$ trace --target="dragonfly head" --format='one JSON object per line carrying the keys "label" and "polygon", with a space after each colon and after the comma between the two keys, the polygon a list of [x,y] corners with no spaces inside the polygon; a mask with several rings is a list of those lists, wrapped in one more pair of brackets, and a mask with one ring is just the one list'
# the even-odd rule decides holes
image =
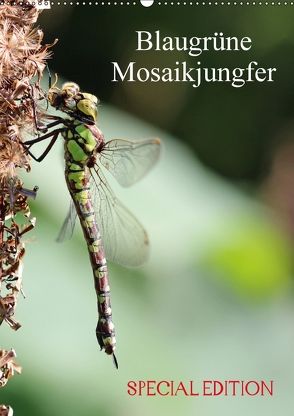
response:
{"label": "dragonfly head", "polygon": [[49,100],[50,105],[59,110],[66,112],[74,111],[76,108],[76,104],[75,97],[79,92],[79,87],[77,84],[70,82],[72,83],[65,83],[60,90],[60,88],[54,86],[49,89],[47,96],[48,102]]}
{"label": "dragonfly head", "polygon": [[47,96],[49,102],[53,107],[66,113],[75,118],[77,118],[86,123],[95,124],[98,114],[97,108],[98,102],[98,98],[92,94],[86,93],[80,91],[80,87],[75,83],[71,82],[64,83],[61,89],[54,86],[49,89]]}

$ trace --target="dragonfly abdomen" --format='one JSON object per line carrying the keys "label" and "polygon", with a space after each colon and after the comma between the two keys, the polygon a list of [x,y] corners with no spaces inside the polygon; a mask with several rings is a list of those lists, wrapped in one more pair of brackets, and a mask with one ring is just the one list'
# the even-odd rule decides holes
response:
{"label": "dragonfly abdomen", "polygon": [[[68,144],[75,140],[71,137],[67,137],[65,145],[66,166],[65,173],[67,185],[77,211],[86,241],[94,277],[95,287],[97,297],[98,315],[98,321],[96,329],[96,336],[101,349],[103,349],[109,355],[113,355],[114,361],[117,365],[116,359],[114,355],[116,344],[114,325],[112,321],[112,315],[108,274],[108,270],[103,245],[99,228],[96,219],[90,192],[90,172],[86,162],[93,154],[86,145],[76,138],[75,142],[75,146]],[[91,145],[94,141],[90,140]],[[81,146],[80,150],[77,148]]]}
{"label": "dragonfly abdomen", "polygon": [[107,266],[105,265],[97,268],[95,272],[95,287],[97,295],[98,315],[99,313],[98,324],[97,322],[96,332],[97,340],[102,350],[103,348],[108,355],[113,354],[116,345],[115,332],[114,325],[112,321],[112,313],[110,297],[110,289],[108,279],[108,273]]}
{"label": "dragonfly abdomen", "polygon": [[[112,314],[110,296],[110,290],[107,265],[102,242],[98,226],[94,214],[89,191],[82,190],[78,193],[76,188],[72,193],[70,188],[70,192],[75,204],[87,245],[93,272],[96,293],[97,297],[98,315],[98,321],[96,329],[96,336],[101,349],[104,349],[106,353],[110,355],[114,353],[116,343],[114,325],[112,321]],[[83,193],[83,197],[81,199],[79,193]]]}

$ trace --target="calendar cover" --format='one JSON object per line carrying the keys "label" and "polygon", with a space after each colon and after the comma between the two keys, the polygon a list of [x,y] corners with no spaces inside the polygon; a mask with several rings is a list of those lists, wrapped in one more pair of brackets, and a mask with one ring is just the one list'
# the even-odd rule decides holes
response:
{"label": "calendar cover", "polygon": [[294,3],[289,1],[162,1],[156,0],[71,2],[67,1],[22,2],[9,0],[0,6],[0,416],[104,415],[109,416],[179,416],[292,415],[294,402],[292,389],[294,334],[293,264],[294,212]]}

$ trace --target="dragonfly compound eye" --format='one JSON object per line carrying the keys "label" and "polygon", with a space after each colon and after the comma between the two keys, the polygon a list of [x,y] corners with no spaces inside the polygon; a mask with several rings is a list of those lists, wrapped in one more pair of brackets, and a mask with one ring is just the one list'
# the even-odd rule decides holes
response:
{"label": "dragonfly compound eye", "polygon": [[81,94],[83,98],[88,100],[90,101],[97,106],[99,102],[98,98],[95,96],[91,94],[87,93],[81,93]]}
{"label": "dragonfly compound eye", "polygon": [[89,116],[95,121],[96,121],[98,113],[97,110],[97,108],[94,102],[88,99],[81,99],[77,104],[77,109],[84,115]]}

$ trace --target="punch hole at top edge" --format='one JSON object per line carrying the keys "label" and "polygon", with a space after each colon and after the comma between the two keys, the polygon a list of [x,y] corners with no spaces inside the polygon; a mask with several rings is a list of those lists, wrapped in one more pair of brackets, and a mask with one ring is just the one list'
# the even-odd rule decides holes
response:
{"label": "punch hole at top edge", "polygon": [[154,0],[140,0],[140,2],[142,5],[142,6],[146,7],[150,7],[154,4]]}

